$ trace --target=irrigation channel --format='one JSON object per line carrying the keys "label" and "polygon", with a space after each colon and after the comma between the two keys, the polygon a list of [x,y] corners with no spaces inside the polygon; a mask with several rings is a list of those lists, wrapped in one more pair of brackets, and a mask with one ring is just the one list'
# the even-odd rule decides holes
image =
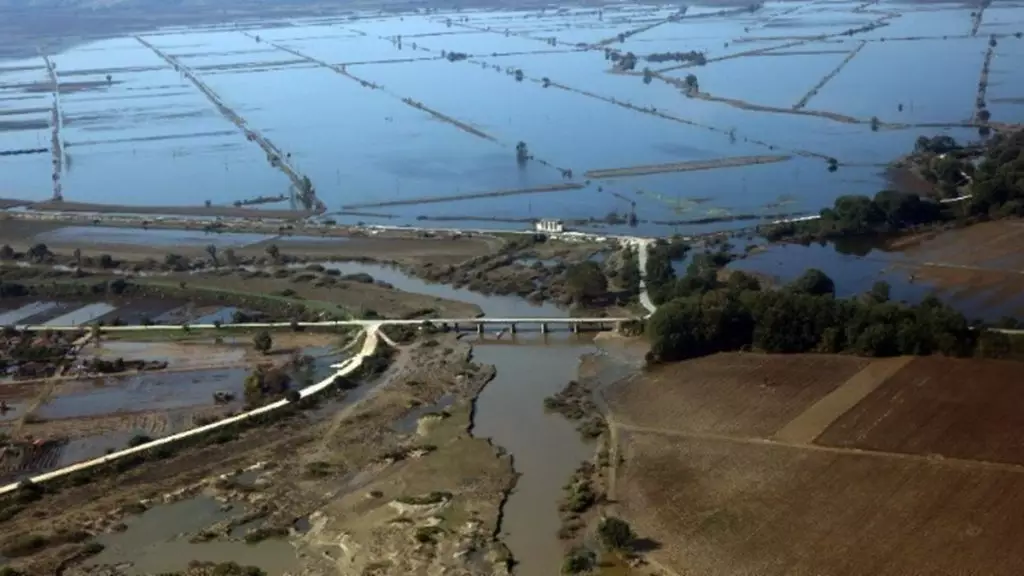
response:
{"label": "irrigation channel", "polygon": [[[594,447],[583,440],[572,424],[560,416],[544,411],[543,399],[561,390],[569,380],[576,379],[582,355],[597,352],[590,335],[566,331],[548,334],[495,335],[495,328],[511,320],[537,323],[542,319],[554,322],[573,322],[566,311],[549,304],[536,306],[516,296],[489,296],[443,285],[429,284],[385,266],[356,263],[323,263],[348,273],[366,272],[392,283],[397,289],[471,302],[481,307],[485,315],[475,321],[492,322],[483,332],[472,335],[475,362],[494,365],[498,374],[477,397],[472,426],[473,436],[485,438],[510,453],[519,479],[504,506],[500,534],[517,561],[516,574],[557,574],[563,553],[557,535],[560,524],[558,510],[562,487],[579,464],[593,454]],[[37,476],[32,481],[43,482],[191,436],[287,406],[287,401],[283,400],[246,413],[145,444]],[[337,372],[300,392],[303,398],[329,388],[336,376],[351,373],[380,345],[393,345],[379,329],[389,321],[353,321],[341,323],[365,327],[365,338],[357,354],[334,366]],[[646,269],[648,239],[624,239],[637,248],[641,271]],[[150,329],[181,330],[182,326],[122,326],[102,328],[109,331]],[[651,312],[654,308],[641,280],[641,303]],[[17,489],[17,484],[0,487],[0,495]],[[213,326],[192,325],[189,329],[217,329]],[[608,318],[593,318],[588,321],[613,321]],[[405,324],[421,322],[412,320],[391,322]],[[335,323],[302,323],[311,326]],[[290,327],[291,323],[280,323],[280,327]],[[458,319],[468,324],[474,319]],[[237,328],[258,325],[233,325]]]}

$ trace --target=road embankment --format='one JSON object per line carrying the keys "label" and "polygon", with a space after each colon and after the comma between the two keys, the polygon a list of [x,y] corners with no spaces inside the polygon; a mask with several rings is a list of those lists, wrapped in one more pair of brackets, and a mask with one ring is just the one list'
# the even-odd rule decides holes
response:
{"label": "road embankment", "polygon": [[751,165],[775,163],[789,160],[793,156],[785,155],[759,155],[757,156],[745,156],[704,160],[679,162],[605,169],[598,169],[587,171],[584,176],[593,179],[601,179],[638,176],[662,173],[695,171],[738,167]]}

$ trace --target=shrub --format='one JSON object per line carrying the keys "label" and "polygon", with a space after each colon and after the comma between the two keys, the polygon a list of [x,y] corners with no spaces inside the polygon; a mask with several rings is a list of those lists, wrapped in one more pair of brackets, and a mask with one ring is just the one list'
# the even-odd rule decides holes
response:
{"label": "shrub", "polygon": [[603,544],[610,549],[615,550],[625,550],[629,549],[635,540],[636,536],[630,525],[623,520],[613,517],[609,517],[602,520],[597,531]]}
{"label": "shrub", "polygon": [[578,574],[590,570],[594,564],[596,559],[593,552],[583,547],[576,547],[568,552],[563,561],[562,570],[562,574]]}

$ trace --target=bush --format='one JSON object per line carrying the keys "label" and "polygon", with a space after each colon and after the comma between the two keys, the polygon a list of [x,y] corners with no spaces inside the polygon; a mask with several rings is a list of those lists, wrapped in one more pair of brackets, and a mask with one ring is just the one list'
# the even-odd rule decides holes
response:
{"label": "bush", "polygon": [[293,403],[301,400],[301,396],[300,391],[292,389],[287,392],[285,396],[288,401]]}
{"label": "bush", "polygon": [[585,572],[589,570],[594,566],[596,558],[593,552],[583,547],[574,547],[564,558],[561,570],[563,574],[577,574]]}
{"label": "bush", "polygon": [[150,436],[139,434],[141,435],[136,435],[131,438],[128,443],[128,447],[135,447],[150,443],[154,440]]}
{"label": "bush", "polygon": [[623,520],[613,517],[609,517],[602,520],[598,528],[598,534],[603,544],[608,548],[614,550],[628,550],[631,546],[636,538],[636,536],[629,524]]}

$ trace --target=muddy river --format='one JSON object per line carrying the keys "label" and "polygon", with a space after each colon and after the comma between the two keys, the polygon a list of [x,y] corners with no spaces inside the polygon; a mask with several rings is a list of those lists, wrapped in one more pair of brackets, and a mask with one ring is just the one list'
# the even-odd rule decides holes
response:
{"label": "muddy river", "polygon": [[558,503],[562,496],[562,487],[582,461],[591,456],[594,448],[582,441],[573,424],[559,415],[544,412],[543,399],[560,391],[568,381],[576,378],[581,355],[596,351],[586,337],[567,335],[559,339],[519,338],[516,343],[477,341],[473,351],[475,362],[496,365],[498,375],[478,396],[472,434],[487,439],[511,453],[514,468],[520,475],[504,509],[501,536],[517,561],[516,573],[524,575],[557,574],[562,556],[561,546],[557,536],[560,523]]}

